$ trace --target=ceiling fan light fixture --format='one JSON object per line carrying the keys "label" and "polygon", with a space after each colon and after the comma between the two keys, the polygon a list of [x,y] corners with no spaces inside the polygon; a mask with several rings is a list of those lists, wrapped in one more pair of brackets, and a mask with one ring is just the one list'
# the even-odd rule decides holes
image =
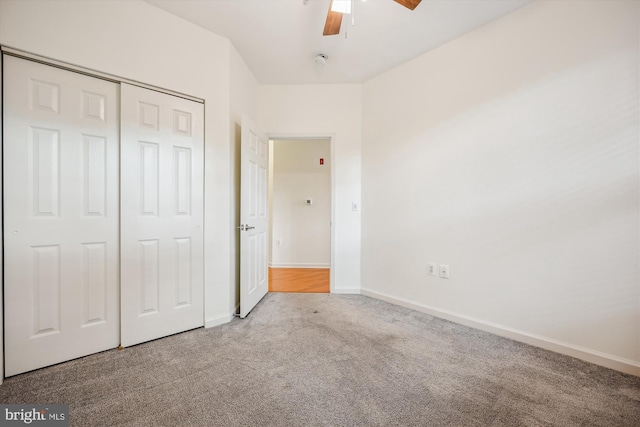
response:
{"label": "ceiling fan light fixture", "polygon": [[333,0],[331,4],[331,11],[346,14],[350,14],[351,12],[351,8],[352,0]]}

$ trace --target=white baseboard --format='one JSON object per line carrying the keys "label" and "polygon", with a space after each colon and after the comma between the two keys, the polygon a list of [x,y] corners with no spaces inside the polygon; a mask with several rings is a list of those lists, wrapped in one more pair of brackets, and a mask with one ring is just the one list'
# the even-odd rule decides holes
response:
{"label": "white baseboard", "polygon": [[358,295],[362,293],[361,292],[360,288],[339,288],[331,291],[331,293],[336,294],[354,294]]}
{"label": "white baseboard", "polygon": [[422,312],[457,323],[485,331],[521,342],[569,356],[612,369],[640,377],[640,363],[608,354],[545,337],[529,333],[464,315],[416,303],[379,292],[367,289],[363,289],[359,292],[363,295]]}
{"label": "white baseboard", "polygon": [[309,268],[326,269],[330,268],[330,264],[320,263],[301,263],[281,264],[273,263],[268,266],[272,268]]}
{"label": "white baseboard", "polygon": [[221,325],[230,322],[233,318],[234,317],[231,313],[231,315],[225,315],[220,317],[214,318],[205,319],[205,323],[204,326],[205,328],[209,328]]}

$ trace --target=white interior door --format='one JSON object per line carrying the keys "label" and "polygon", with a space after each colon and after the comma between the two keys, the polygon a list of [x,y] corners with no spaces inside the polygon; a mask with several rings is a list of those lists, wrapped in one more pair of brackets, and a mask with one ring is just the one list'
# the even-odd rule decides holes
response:
{"label": "white interior door", "polygon": [[268,176],[269,158],[268,139],[258,131],[256,127],[247,117],[242,117],[241,129],[241,218],[240,233],[241,255],[240,264],[241,272],[240,295],[240,316],[244,319],[268,291],[268,216],[267,212],[268,190]]}
{"label": "white interior door", "polygon": [[4,123],[3,150],[5,276],[4,287],[6,376],[13,375],[118,346],[120,330],[118,288],[118,220],[119,208],[118,185],[118,84],[9,56],[4,56]]}
{"label": "white interior door", "polygon": [[121,205],[121,282],[122,346],[128,346],[202,326],[204,322],[203,273],[203,169],[204,107],[201,103],[122,83],[121,88]]}

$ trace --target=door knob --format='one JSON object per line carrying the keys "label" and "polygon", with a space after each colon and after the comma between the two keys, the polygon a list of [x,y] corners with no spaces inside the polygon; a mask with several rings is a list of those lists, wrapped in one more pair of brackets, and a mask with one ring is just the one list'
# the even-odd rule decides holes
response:
{"label": "door knob", "polygon": [[246,225],[245,227],[245,231],[246,230],[256,229],[255,228],[254,226]]}

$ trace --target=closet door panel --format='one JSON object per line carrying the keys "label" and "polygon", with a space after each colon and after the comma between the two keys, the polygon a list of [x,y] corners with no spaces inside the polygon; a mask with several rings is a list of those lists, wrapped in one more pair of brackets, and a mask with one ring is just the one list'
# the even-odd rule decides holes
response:
{"label": "closet door panel", "polygon": [[122,83],[122,148],[121,159],[122,235],[121,239],[122,265],[121,275],[122,303],[122,346],[128,346],[202,326],[204,321],[203,276],[203,164],[204,110],[203,105],[192,101]]}
{"label": "closet door panel", "polygon": [[10,376],[118,346],[120,326],[119,299],[119,88],[117,84],[6,55],[4,61],[4,134],[3,145],[5,278],[4,287],[5,321],[5,353],[6,375]]}

